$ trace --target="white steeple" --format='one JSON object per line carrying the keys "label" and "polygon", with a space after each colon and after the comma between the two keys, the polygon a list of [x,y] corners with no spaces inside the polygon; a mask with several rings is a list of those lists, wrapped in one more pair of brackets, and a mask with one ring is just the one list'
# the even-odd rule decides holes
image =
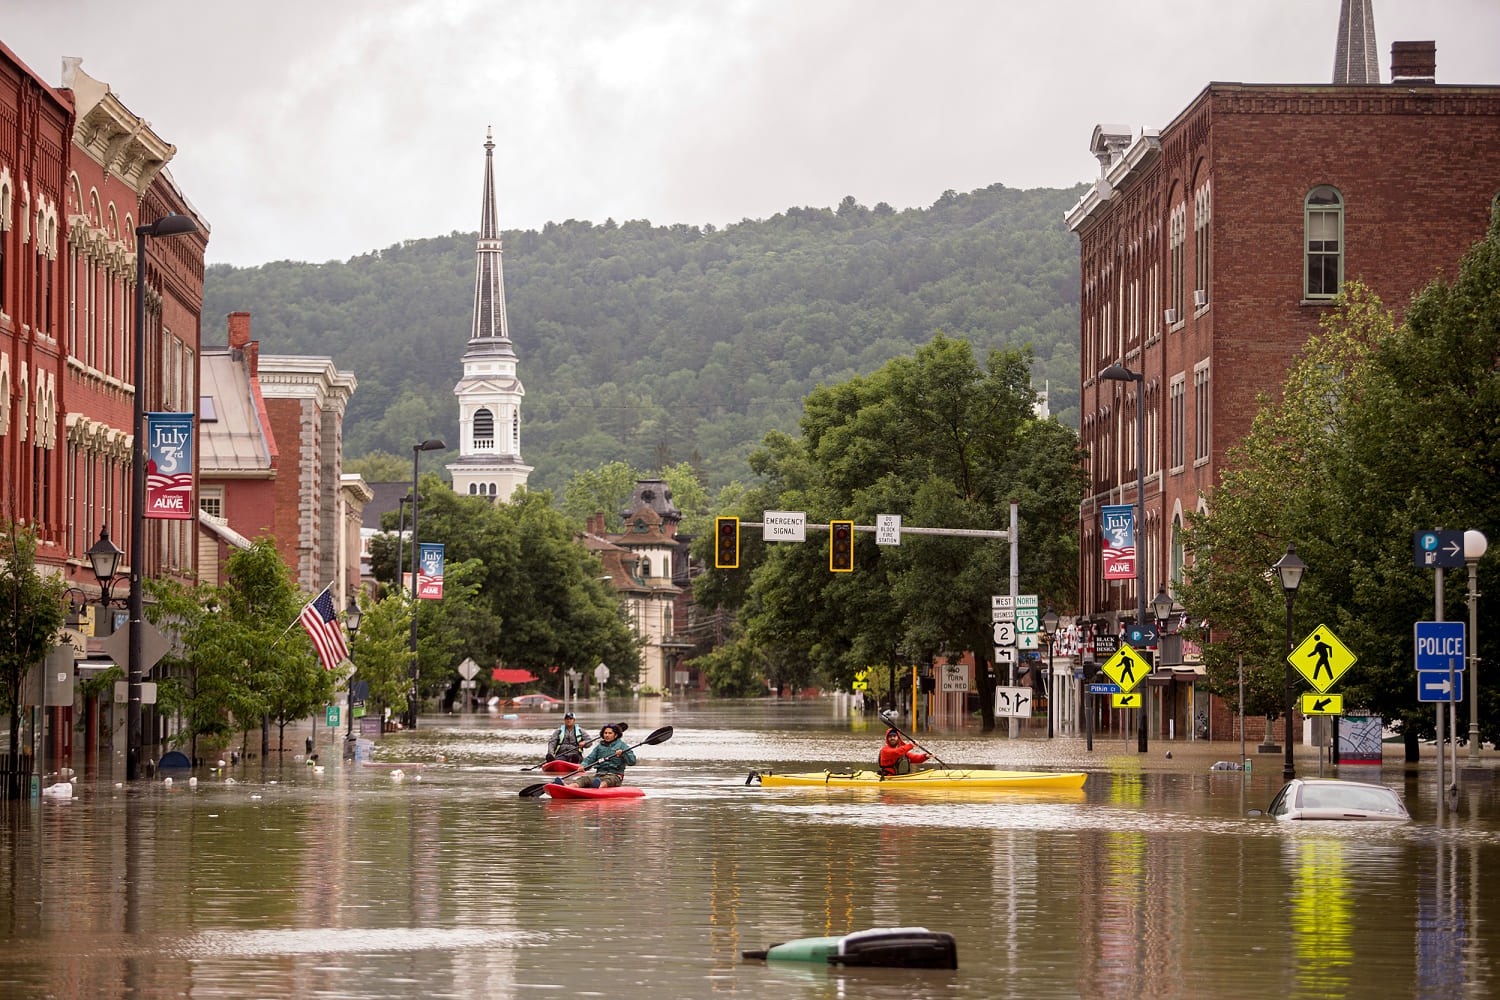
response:
{"label": "white steeple", "polygon": [[502,250],[497,221],[493,176],[493,130],[487,132],[486,154],[471,334],[463,358],[463,376],[453,389],[460,408],[460,458],[448,466],[455,492],[461,495],[483,495],[507,502],[517,486],[525,488],[531,467],[522,463],[520,444],[520,405],[525,392],[517,373],[518,358],[509,338],[505,307]]}

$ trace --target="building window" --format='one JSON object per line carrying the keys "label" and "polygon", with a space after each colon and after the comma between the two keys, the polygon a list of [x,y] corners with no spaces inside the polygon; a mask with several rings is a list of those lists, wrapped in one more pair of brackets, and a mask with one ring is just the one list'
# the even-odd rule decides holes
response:
{"label": "building window", "polygon": [[1204,183],[1195,194],[1195,290],[1194,301],[1195,309],[1205,308],[1208,303],[1209,275],[1209,251],[1210,247],[1209,224],[1211,217],[1211,196],[1209,183]]}
{"label": "building window", "polygon": [[217,491],[211,492],[200,492],[199,501],[199,510],[215,518],[223,518],[223,494]]}
{"label": "building window", "polygon": [[1185,252],[1186,230],[1186,203],[1180,203],[1172,209],[1169,222],[1170,280],[1168,309],[1172,313],[1168,323],[1172,327],[1184,321]]}
{"label": "building window", "polygon": [[1182,536],[1182,520],[1181,515],[1175,515],[1171,526],[1170,549],[1170,579],[1174,590],[1180,587],[1183,581],[1182,575],[1184,564],[1184,550]]}
{"label": "building window", "polygon": [[1170,453],[1170,467],[1175,470],[1183,467],[1185,459],[1185,429],[1184,425],[1185,409],[1185,379],[1178,375],[1172,382],[1169,389]]}
{"label": "building window", "polygon": [[481,441],[492,442],[494,435],[494,420],[492,412],[486,408],[481,408],[475,412],[473,423],[473,432],[476,443]]}
{"label": "building window", "polygon": [[1209,458],[1210,428],[1210,380],[1208,367],[1205,365],[1194,372],[1195,398],[1195,461],[1203,461]]}
{"label": "building window", "polygon": [[1325,185],[1313,189],[1305,200],[1305,298],[1332,298],[1337,292],[1342,280],[1342,261],[1344,204],[1338,190]]}

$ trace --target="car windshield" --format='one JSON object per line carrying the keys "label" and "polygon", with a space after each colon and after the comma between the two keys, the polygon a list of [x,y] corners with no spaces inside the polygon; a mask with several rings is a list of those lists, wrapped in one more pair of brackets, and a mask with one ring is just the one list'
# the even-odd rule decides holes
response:
{"label": "car windshield", "polygon": [[1310,784],[1301,789],[1300,808],[1317,810],[1321,809],[1394,814],[1400,814],[1403,810],[1398,798],[1390,789],[1376,786],[1345,784]]}

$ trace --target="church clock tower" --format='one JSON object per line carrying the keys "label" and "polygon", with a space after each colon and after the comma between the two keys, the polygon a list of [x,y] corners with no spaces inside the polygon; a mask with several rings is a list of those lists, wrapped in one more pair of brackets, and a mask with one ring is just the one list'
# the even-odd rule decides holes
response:
{"label": "church clock tower", "polygon": [[508,333],[505,305],[501,242],[497,222],[493,176],[493,132],[487,133],[481,224],[478,241],[472,329],[463,358],[463,376],[453,389],[459,405],[460,427],[460,458],[447,466],[456,494],[487,496],[496,501],[508,501],[516,488],[525,488],[532,467],[522,464],[520,445],[520,406],[525,391],[517,373],[518,359]]}

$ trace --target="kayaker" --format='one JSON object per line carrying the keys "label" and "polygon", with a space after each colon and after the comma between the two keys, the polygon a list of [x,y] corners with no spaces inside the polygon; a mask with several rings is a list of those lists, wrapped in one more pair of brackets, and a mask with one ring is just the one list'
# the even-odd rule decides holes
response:
{"label": "kayaker", "polygon": [[547,760],[561,760],[571,763],[578,764],[582,762],[583,750],[591,742],[577,725],[573,712],[566,712],[560,727],[549,738],[547,748]]}
{"label": "kayaker", "polygon": [[919,764],[927,761],[927,754],[916,750],[916,743],[904,742],[901,733],[892,727],[885,733],[885,745],[881,748],[879,758],[879,771],[881,775],[887,776],[912,773],[912,764]]}
{"label": "kayaker", "polygon": [[580,787],[617,787],[623,783],[625,767],[637,763],[635,754],[624,741],[615,724],[605,724],[600,731],[598,742],[589,752],[583,763],[584,770],[565,779],[565,783],[576,785]]}

